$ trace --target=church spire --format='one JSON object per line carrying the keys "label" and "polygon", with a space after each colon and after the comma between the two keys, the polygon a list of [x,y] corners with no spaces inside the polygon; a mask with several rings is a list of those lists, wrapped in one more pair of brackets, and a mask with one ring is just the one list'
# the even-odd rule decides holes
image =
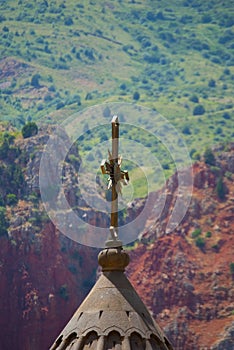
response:
{"label": "church spire", "polygon": [[152,350],[173,350],[169,342],[153,319],[150,313],[125,275],[124,271],[129,262],[129,255],[122,249],[122,243],[118,237],[118,195],[121,189],[121,183],[128,181],[128,173],[120,169],[121,163],[118,153],[119,129],[118,117],[112,118],[112,153],[109,152],[109,162],[105,160],[101,163],[102,172],[109,175],[109,186],[112,190],[111,221],[110,231],[111,235],[110,239],[106,242],[106,248],[99,253],[98,260],[99,264],[102,268],[102,274],[86,298],[72,317],[50,349],[51,350]]}

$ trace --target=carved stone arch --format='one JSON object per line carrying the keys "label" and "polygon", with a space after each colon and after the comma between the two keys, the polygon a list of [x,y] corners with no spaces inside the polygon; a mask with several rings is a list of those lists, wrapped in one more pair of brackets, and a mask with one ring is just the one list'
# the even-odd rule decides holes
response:
{"label": "carved stone arch", "polygon": [[71,347],[70,346],[75,339],[77,339],[77,333],[75,332],[71,332],[64,340],[62,335],[57,339],[55,343],[51,349],[54,350],[65,350],[69,347],[67,346]]}
{"label": "carved stone arch", "polygon": [[145,350],[146,346],[146,342],[145,339],[143,339],[139,333],[135,332],[133,332],[130,336],[130,342],[131,350]]}
{"label": "carved stone arch", "polygon": [[122,338],[120,334],[120,333],[115,330],[113,331],[111,331],[108,335],[105,349],[112,350],[110,349],[117,350],[121,350],[122,346]]}
{"label": "carved stone arch", "polygon": [[97,349],[98,335],[95,331],[90,331],[86,336],[84,340],[83,347],[84,350],[95,350]]}

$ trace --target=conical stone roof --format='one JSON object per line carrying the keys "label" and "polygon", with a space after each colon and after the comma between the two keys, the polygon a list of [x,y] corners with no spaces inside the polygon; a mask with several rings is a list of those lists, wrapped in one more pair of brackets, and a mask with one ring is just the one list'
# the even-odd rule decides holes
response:
{"label": "conical stone roof", "polygon": [[50,349],[51,350],[158,350],[172,350],[172,347],[160,329],[151,316],[148,310],[125,275],[124,270],[129,262],[129,255],[120,248],[107,248],[101,251],[99,255],[99,263],[102,267],[102,274],[86,298],[80,306]]}

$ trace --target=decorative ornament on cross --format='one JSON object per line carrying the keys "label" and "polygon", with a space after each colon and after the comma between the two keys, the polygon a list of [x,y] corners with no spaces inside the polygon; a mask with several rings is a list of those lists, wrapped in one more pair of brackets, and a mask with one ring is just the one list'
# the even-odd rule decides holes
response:
{"label": "decorative ornament on cross", "polygon": [[118,238],[118,195],[121,194],[122,185],[127,185],[129,181],[129,176],[127,171],[121,170],[122,158],[118,155],[119,149],[119,124],[118,117],[114,116],[111,121],[112,127],[112,152],[108,151],[109,156],[107,161],[106,159],[102,160],[101,167],[102,174],[109,174],[108,183],[108,189],[111,189],[112,193],[111,204],[111,212],[110,229],[111,237],[106,242],[106,247],[118,247],[122,246],[122,242]]}

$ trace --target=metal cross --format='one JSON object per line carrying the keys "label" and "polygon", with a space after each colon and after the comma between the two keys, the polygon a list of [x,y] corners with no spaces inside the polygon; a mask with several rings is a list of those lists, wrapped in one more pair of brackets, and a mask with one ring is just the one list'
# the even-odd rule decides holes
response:
{"label": "metal cross", "polygon": [[106,242],[106,245],[113,247],[122,246],[122,242],[118,240],[118,195],[121,194],[121,190],[122,184],[127,185],[129,181],[128,171],[122,171],[121,166],[122,160],[118,153],[119,149],[119,124],[118,117],[114,116],[111,121],[112,125],[112,153],[108,149],[109,157],[109,162],[104,159],[101,164],[101,168],[102,174],[108,174],[109,178],[108,189],[112,188],[111,189],[112,193],[111,206],[111,218],[110,227],[111,239]]}

